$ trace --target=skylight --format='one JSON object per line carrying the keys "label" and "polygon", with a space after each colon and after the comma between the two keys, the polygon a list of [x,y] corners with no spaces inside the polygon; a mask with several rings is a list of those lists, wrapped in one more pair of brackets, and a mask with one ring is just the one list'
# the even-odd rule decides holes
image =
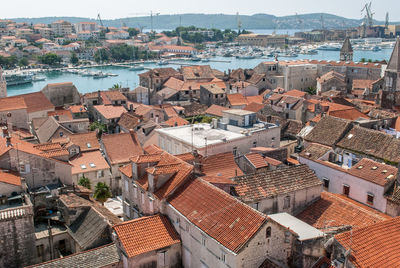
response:
{"label": "skylight", "polygon": [[93,163],[91,163],[89,164],[91,168],[95,168],[97,166]]}
{"label": "skylight", "polygon": [[375,166],[374,166],[370,169],[375,170],[378,168]]}
{"label": "skylight", "polygon": [[87,165],[81,164],[81,168],[84,169],[88,168],[85,166]]}
{"label": "skylight", "polygon": [[89,143],[87,143],[87,147],[90,148],[91,148],[91,144]]}

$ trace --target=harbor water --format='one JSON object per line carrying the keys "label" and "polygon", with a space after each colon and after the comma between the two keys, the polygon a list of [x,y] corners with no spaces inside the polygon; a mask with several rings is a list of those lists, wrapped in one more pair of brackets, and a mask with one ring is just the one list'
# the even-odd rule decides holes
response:
{"label": "harbor water", "polygon": [[[64,72],[49,72],[42,74],[46,77],[46,81],[39,81],[27,84],[8,87],[8,95],[11,96],[39,91],[47,84],[50,83],[73,82],[81,94],[84,93],[107,89],[116,84],[126,87],[134,88],[139,85],[139,79],[138,74],[148,70],[133,71],[123,67],[113,66],[108,67],[102,67],[90,68],[91,71],[99,71],[116,74],[117,76],[94,79],[93,77]],[[239,59],[232,57],[215,57],[206,62],[182,61],[182,64],[203,65],[209,65],[213,68],[222,71],[228,71],[229,69],[246,68],[253,68],[263,61],[272,61],[272,58],[268,59],[259,58],[251,59]],[[354,51],[354,61],[360,61],[362,58],[374,60],[389,60],[393,49],[383,49],[380,51]],[[292,60],[307,59],[330,60],[339,60],[339,51],[325,51],[319,50],[317,55],[300,55],[294,58],[281,58],[278,60]],[[150,64],[145,64],[146,68],[168,67],[177,68],[181,66],[177,60],[176,63],[160,66],[154,63]]]}

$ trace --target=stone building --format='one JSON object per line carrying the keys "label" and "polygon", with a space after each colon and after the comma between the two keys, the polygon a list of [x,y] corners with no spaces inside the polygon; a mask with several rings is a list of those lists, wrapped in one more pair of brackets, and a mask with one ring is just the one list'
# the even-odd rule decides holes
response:
{"label": "stone building", "polygon": [[340,61],[353,61],[353,50],[349,37],[346,37],[346,38],[340,51]]}
{"label": "stone building", "polygon": [[384,77],[385,81],[385,85],[382,94],[382,102],[381,104],[383,108],[387,108],[391,109],[393,105],[396,106],[400,105],[400,83],[399,79],[400,75],[400,38],[398,38],[392,54],[386,69]]}
{"label": "stone building", "polygon": [[11,203],[7,203],[0,206],[0,234],[1,232],[0,248],[1,252],[0,257],[0,266],[14,268],[24,267],[33,263],[36,254],[35,245],[35,235],[33,215],[33,207],[28,196],[24,196],[19,200],[15,200]]}
{"label": "stone building", "polygon": [[225,106],[226,100],[226,95],[225,91],[220,88],[216,85],[212,84],[208,85],[201,85],[200,88],[200,103],[209,106],[214,105],[212,104],[218,105]]}
{"label": "stone building", "polygon": [[309,167],[304,164],[299,166],[295,166],[246,175],[232,178],[237,184],[234,188],[233,194],[241,201],[251,206],[255,209],[266,214],[285,212],[291,214],[295,214],[301,211],[307,206],[319,198],[322,190],[322,183]]}
{"label": "stone building", "polygon": [[181,241],[173,226],[167,217],[160,214],[152,216],[143,217],[129,221],[113,226],[115,234],[114,238],[116,246],[121,254],[121,258],[123,263],[123,267],[180,267],[182,254]]}
{"label": "stone building", "polygon": [[323,245],[325,241],[325,234],[321,231],[287,213],[269,214],[268,217],[266,233],[268,249],[267,250],[267,258],[274,261],[290,267],[311,267],[323,253],[324,249]]}
{"label": "stone building", "polygon": [[156,68],[143,73],[139,74],[140,84],[140,86],[158,91],[162,89],[162,85],[171,77],[180,78],[182,78],[182,76],[179,72],[172,68]]}
{"label": "stone building", "polygon": [[78,91],[74,84],[71,82],[66,82],[64,83],[59,83],[47,84],[41,91],[50,101],[54,106],[59,107],[68,104],[72,105],[73,104],[80,104],[80,96]]}

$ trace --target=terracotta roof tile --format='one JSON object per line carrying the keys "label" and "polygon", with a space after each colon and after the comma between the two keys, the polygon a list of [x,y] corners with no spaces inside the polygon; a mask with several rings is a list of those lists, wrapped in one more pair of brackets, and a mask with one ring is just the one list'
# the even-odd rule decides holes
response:
{"label": "terracotta roof tile", "polygon": [[333,149],[331,147],[313,143],[310,143],[299,155],[302,157],[307,158],[312,160],[316,160],[323,156],[324,155],[329,151]]}
{"label": "terracotta roof tile", "polygon": [[108,119],[120,118],[122,114],[126,112],[126,109],[122,106],[101,105],[97,105],[93,107],[105,118]]}
{"label": "terracotta roof tile", "polygon": [[355,79],[354,81],[353,79],[353,86],[352,84],[353,89],[364,89],[369,88],[367,89],[372,89],[372,87],[373,83],[377,80],[359,80]]}
{"label": "terracotta roof tile", "polygon": [[86,110],[84,106],[82,105],[73,105],[68,108],[72,113],[82,113],[86,112]]}
{"label": "terracotta roof tile", "polygon": [[124,166],[119,168],[119,171],[126,176],[130,178],[132,177],[132,165],[130,164],[128,164]]}
{"label": "terracotta roof tile", "polygon": [[400,240],[400,217],[395,218],[364,227],[354,229],[350,232],[346,232],[335,236],[335,238],[346,250],[351,248],[350,262],[356,267],[400,267],[400,243],[397,242]]}
{"label": "terracotta roof tile", "polygon": [[167,87],[171,89],[178,90],[180,90],[182,87],[184,83],[185,82],[174,77],[170,77],[163,85],[164,88]]}
{"label": "terracotta roof tile", "polygon": [[222,176],[226,178],[232,178],[236,176],[240,176],[244,174],[243,173],[236,163],[233,155],[230,151],[226,153],[222,153],[206,157],[206,158],[202,159],[202,167],[201,169],[205,176]]}
{"label": "terracotta roof tile", "polygon": [[366,155],[372,156],[376,158],[396,163],[400,162],[400,141],[394,137],[388,134],[375,130],[369,129],[362,127],[358,126],[354,126],[337,144],[338,147],[359,153],[362,153]]}
{"label": "terracotta roof tile", "polygon": [[220,184],[237,185],[237,183],[230,179],[223,176],[202,176],[201,179],[215,185],[216,183],[217,185]]}
{"label": "terracotta roof tile", "polygon": [[181,243],[179,236],[175,231],[172,225],[169,221],[168,218],[162,215],[154,215],[156,216],[144,217],[129,221],[113,226],[113,227],[128,257],[131,258],[141,254],[146,253],[174,245],[175,244]]}
{"label": "terracotta roof tile", "polygon": [[99,150],[100,149],[100,145],[96,135],[96,132],[92,131],[94,132],[81,133],[73,134],[68,137],[70,143],[79,146],[81,151],[84,152],[88,151]]}
{"label": "terracotta roof tile", "polygon": [[126,130],[135,129],[140,122],[140,118],[137,116],[128,112],[126,112],[122,114],[119,121],[118,120],[118,124]]}
{"label": "terracotta roof tile", "polygon": [[18,172],[2,169],[0,169],[0,182],[18,186],[21,186],[21,178]]}
{"label": "terracotta roof tile", "polygon": [[232,106],[245,105],[248,103],[246,99],[243,95],[239,93],[234,93],[236,94],[229,94],[228,93],[227,98],[229,102]]}
{"label": "terracotta roof tile", "polygon": [[26,109],[27,107],[26,102],[25,104],[24,98],[20,97],[13,97],[11,98],[0,98],[0,112],[16,110],[22,109]]}
{"label": "terracotta roof tile", "polygon": [[186,120],[178,116],[175,116],[168,119],[168,120],[164,122],[166,124],[172,127],[187,125],[189,124],[189,121]]}
{"label": "terracotta roof tile", "polygon": [[168,201],[173,207],[204,232],[216,240],[222,245],[235,253],[239,253],[243,247],[256,233],[263,225],[266,221],[266,216],[254,210],[228,194],[214,186],[200,179],[189,179]]}
{"label": "terracotta roof tile", "polygon": [[111,164],[118,164],[122,163],[129,162],[132,157],[143,154],[143,150],[137,138],[136,133],[117,133],[119,134],[102,135],[102,141],[104,145],[105,152],[109,159]]}
{"label": "terracotta roof tile", "polygon": [[257,113],[258,112],[262,109],[264,108],[265,104],[252,102],[248,104],[242,109],[244,110],[253,112]]}
{"label": "terracotta roof tile", "polygon": [[300,97],[304,98],[307,93],[306,92],[295,89],[288,91],[282,94],[284,95],[296,97]]}
{"label": "terracotta roof tile", "polygon": [[229,108],[221,106],[214,104],[210,106],[205,112],[207,114],[214,116],[222,117],[222,112],[229,109]]}
{"label": "terracotta roof tile", "polygon": [[260,154],[256,153],[249,153],[245,155],[245,156],[250,163],[254,166],[254,168],[258,169],[260,168],[264,168],[268,167],[268,164]]}
{"label": "terracotta roof tile", "polygon": [[[69,161],[72,166],[72,174],[78,174],[100,170],[110,169],[110,167],[102,155],[100,151],[93,151],[89,152],[85,152],[76,157]],[[92,163],[94,166],[89,165]],[[82,167],[84,166],[85,168]]]}
{"label": "terracotta roof tile", "polygon": [[321,192],[321,199],[320,199],[309,206],[299,214],[296,217],[318,229],[335,230],[333,229],[351,226],[354,228],[367,226],[384,220],[391,219],[391,217],[374,209],[353,200],[343,195],[326,192]]}
{"label": "terracotta roof tile", "polygon": [[195,160],[195,158],[193,154],[191,153],[186,153],[177,155],[174,156],[186,162]]}
{"label": "terracotta roof tile", "polygon": [[349,129],[351,125],[350,121],[334,117],[328,116],[324,116],[316,125],[311,131],[305,138],[306,141],[323,144],[323,145],[332,146],[338,142]]}
{"label": "terracotta roof tile", "polygon": [[148,154],[154,154],[163,152],[163,150],[156,145],[152,144],[153,145],[150,145],[144,148],[144,151]]}
{"label": "terracotta roof tile", "polygon": [[395,167],[374,161],[367,158],[363,158],[355,165],[346,172],[352,175],[374,183],[383,186],[387,185],[388,183],[392,183],[396,176],[398,171],[396,167]]}
{"label": "terracotta roof tile", "polygon": [[253,202],[292,192],[299,190],[322,185],[322,183],[316,176],[312,170],[305,165],[300,165],[280,169],[267,171],[262,173],[252,174],[234,178],[234,181],[239,184],[234,188],[239,197],[244,202]]}

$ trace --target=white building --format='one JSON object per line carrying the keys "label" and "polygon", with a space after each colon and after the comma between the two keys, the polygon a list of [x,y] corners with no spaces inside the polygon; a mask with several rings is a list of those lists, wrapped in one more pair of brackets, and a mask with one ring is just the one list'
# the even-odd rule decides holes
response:
{"label": "white building", "polygon": [[248,153],[252,147],[267,147],[278,148],[280,141],[280,127],[274,124],[264,123],[254,124],[252,128],[243,128],[236,126],[229,125],[225,123],[219,123],[214,121],[213,125],[203,123],[199,124],[161,129],[156,130],[158,137],[158,146],[169,153],[174,154],[180,154],[190,152],[194,149],[203,156],[226,152],[233,152],[235,155]]}

